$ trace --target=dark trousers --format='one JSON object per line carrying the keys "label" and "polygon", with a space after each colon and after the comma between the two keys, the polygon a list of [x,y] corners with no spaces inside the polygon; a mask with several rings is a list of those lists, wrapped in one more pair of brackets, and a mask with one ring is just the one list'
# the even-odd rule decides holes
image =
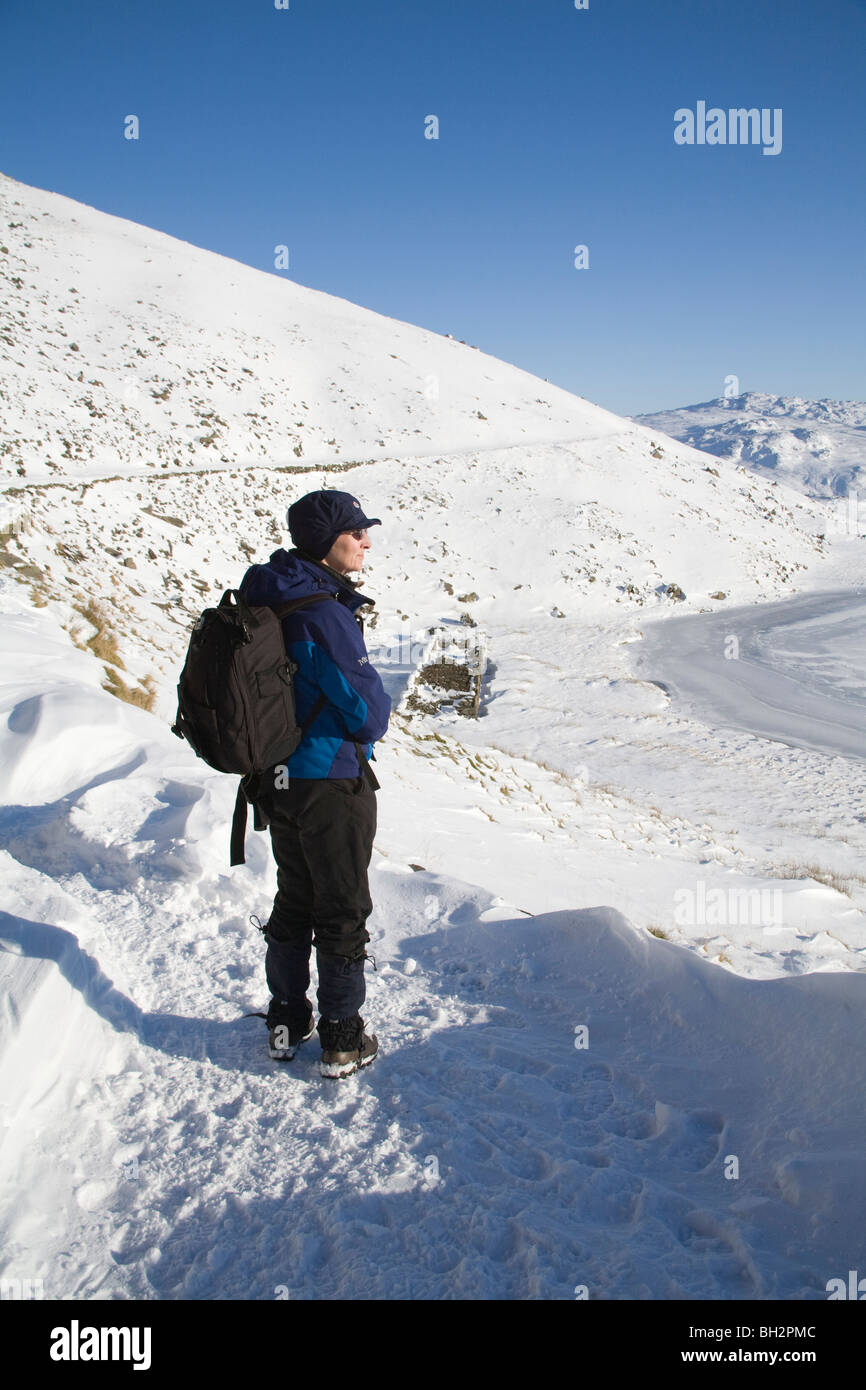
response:
{"label": "dark trousers", "polygon": [[277,891],[267,928],[266,976],[272,996],[284,1008],[286,1016],[301,1018],[306,1014],[305,996],[310,984],[309,964],[312,947],[317,951],[319,1013],[325,1018],[346,1018],[356,1015],[365,999],[364,962],[365,947],[370,938],[365,925],[372,908],[367,874],[377,822],[376,794],[363,776],[352,779],[293,779],[287,788],[270,788],[261,802],[270,822],[271,841],[277,866]]}

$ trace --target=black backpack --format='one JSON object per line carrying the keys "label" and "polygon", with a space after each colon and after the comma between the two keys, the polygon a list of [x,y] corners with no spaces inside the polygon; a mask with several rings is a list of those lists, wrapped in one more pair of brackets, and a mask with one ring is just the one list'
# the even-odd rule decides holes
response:
{"label": "black backpack", "polygon": [[317,593],[274,607],[248,606],[236,590],[226,590],[217,608],[206,609],[194,627],[178,686],[178,713],[171,730],[189,743],[197,755],[217,771],[241,775],[231,830],[231,865],[245,863],[244,848],[248,802],[254,803],[256,829],[265,829],[268,824],[256,799],[259,775],[277,764],[285,763],[326,704],[325,696],[319,698],[302,726],[296,722],[293,679],[297,666],[286,653],[281,620],[287,614],[321,600],[335,600],[334,593]]}

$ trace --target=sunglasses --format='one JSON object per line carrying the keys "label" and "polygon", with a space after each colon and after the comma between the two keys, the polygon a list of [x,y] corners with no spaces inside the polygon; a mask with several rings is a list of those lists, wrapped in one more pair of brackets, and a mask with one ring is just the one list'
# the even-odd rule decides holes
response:
{"label": "sunglasses", "polygon": [[366,528],[362,530],[354,530],[347,533],[358,542],[368,535]]}

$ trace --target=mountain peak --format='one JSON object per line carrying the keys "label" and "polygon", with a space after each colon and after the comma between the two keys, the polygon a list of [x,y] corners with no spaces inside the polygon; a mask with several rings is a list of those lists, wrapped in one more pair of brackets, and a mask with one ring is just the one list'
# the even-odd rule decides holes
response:
{"label": "mountain peak", "polygon": [[841,497],[866,486],[866,403],[828,399],[810,400],[797,396],[788,397],[757,391],[747,391],[732,397],[722,396],[698,404],[635,417],[638,422],[664,432],[696,448],[742,464],[768,477],[783,477],[787,483],[817,498]]}

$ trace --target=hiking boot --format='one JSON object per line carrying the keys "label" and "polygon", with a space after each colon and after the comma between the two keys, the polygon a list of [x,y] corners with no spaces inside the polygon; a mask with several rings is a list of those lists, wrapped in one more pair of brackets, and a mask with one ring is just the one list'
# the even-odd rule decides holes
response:
{"label": "hiking boot", "polygon": [[336,1079],[348,1076],[372,1062],[378,1053],[378,1041],[375,1035],[366,1035],[363,1020],[358,1014],[348,1018],[334,1020],[320,1019],[318,1029],[323,1050],[320,1068],[323,1078]]}
{"label": "hiking boot", "polygon": [[309,1000],[305,1001],[308,1011],[306,1017],[301,1019],[291,1013],[288,1008],[282,1001],[272,1000],[266,1019],[269,1032],[269,1056],[276,1060],[292,1060],[299,1045],[310,1038],[315,1031],[314,1012]]}

